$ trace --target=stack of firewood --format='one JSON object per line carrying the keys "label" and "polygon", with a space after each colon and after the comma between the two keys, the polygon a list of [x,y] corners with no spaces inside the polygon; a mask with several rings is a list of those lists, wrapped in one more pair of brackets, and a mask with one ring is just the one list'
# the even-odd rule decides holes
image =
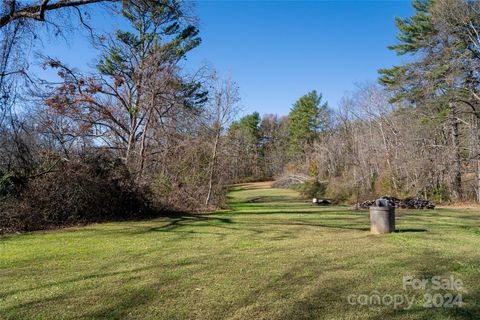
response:
{"label": "stack of firewood", "polygon": [[[435,203],[431,201],[422,199],[414,198],[399,199],[391,196],[386,195],[379,198],[379,199],[383,199],[387,201],[388,205],[394,207],[398,208],[415,209],[435,209]],[[359,207],[365,209],[375,205],[375,200],[367,200],[359,203]]]}

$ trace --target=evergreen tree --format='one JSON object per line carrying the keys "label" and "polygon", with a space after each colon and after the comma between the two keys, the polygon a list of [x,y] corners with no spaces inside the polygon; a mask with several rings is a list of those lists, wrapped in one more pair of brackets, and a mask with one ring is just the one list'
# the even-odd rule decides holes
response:
{"label": "evergreen tree", "polygon": [[312,146],[315,140],[330,127],[330,112],[327,101],[322,103],[322,94],[319,94],[314,90],[303,96],[295,103],[288,116],[289,122],[289,148],[292,156],[295,158],[299,155],[303,155],[305,145]]}
{"label": "evergreen tree", "polygon": [[[124,150],[123,156],[126,162],[138,172],[141,177],[147,152],[149,136],[153,134],[152,129],[169,121],[173,122],[172,127],[178,122],[177,115],[187,110],[194,111],[206,101],[206,93],[199,82],[189,80],[180,73],[179,61],[183,59],[188,52],[200,44],[197,27],[186,23],[185,5],[180,1],[132,0],[122,13],[129,23],[125,30],[117,30],[113,37],[101,37],[102,54],[97,65],[98,74],[88,77],[79,76],[56,61],[50,63],[52,67],[62,69],[59,73],[71,90],[66,91],[59,88],[58,95],[71,100],[71,106],[76,108],[75,112],[77,119],[81,113],[82,121],[89,123],[91,128],[95,127],[98,132],[108,132],[109,144],[114,146],[117,150]],[[60,100],[56,98],[46,102],[54,108]]]}
{"label": "evergreen tree", "polygon": [[239,127],[243,130],[244,130],[248,137],[248,138],[252,144],[257,145],[258,145],[259,139],[259,134],[260,116],[258,112],[253,112],[253,113],[245,116],[240,119],[239,123]]}
{"label": "evergreen tree", "polygon": [[461,45],[447,34],[441,32],[435,19],[435,1],[429,0],[414,0],[413,5],[415,13],[412,17],[404,19],[396,18],[396,24],[399,31],[397,38],[401,43],[388,47],[399,55],[410,55],[416,59],[403,65],[379,70],[380,76],[379,81],[395,94],[391,101],[409,101],[419,111],[424,114],[427,122],[433,119],[434,124],[443,122],[450,127],[452,144],[452,197],[458,200],[461,190],[461,161],[459,131],[459,116],[458,97],[464,82],[462,66],[460,59]]}

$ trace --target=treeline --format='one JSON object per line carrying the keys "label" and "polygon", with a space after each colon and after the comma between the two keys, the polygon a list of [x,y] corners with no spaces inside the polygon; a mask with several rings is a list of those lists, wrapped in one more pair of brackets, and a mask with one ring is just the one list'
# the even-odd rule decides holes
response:
{"label": "treeline", "polygon": [[[452,139],[453,132],[444,115],[436,115],[421,108],[391,101],[392,95],[379,85],[367,84],[359,87],[356,92],[344,97],[338,108],[334,110],[319,104],[315,92],[309,93],[297,102],[288,116],[266,115],[260,118],[257,112],[247,116],[232,124],[225,138],[231,159],[227,170],[229,179],[237,182],[258,180],[287,179],[290,175],[306,177],[306,195],[331,198],[351,203],[387,194],[399,197],[417,197],[442,202],[461,200],[477,201],[478,189],[478,156],[475,151],[478,146],[471,142],[478,132],[473,131],[469,121],[474,120],[471,116],[462,117],[462,125],[458,137],[461,148],[461,186],[458,192],[455,188],[456,167],[456,149]],[[306,108],[299,113],[300,106]],[[456,197],[457,191],[461,198]]]}
{"label": "treeline", "polygon": [[380,71],[380,85],[363,85],[355,92],[346,96],[336,111],[330,110],[320,102],[316,93],[312,92],[298,100],[287,118],[269,115],[261,119],[255,113],[244,118],[230,128],[228,142],[234,155],[229,173],[232,180],[259,179],[271,176],[280,177],[290,174],[302,174],[310,179],[308,193],[352,202],[385,194],[401,197],[411,196],[439,201],[480,201],[480,146],[479,141],[480,107],[479,88],[480,28],[479,1],[449,0],[422,0],[412,2],[416,13],[410,18],[396,20],[399,44],[389,47],[400,55],[410,56],[405,64]]}
{"label": "treeline", "polygon": [[327,103],[322,101],[322,95],[312,91],[299,99],[294,105],[288,116],[281,116],[270,114],[260,117],[258,111],[247,115],[232,123],[225,134],[224,141],[227,156],[230,160],[226,169],[229,180],[236,182],[260,180],[269,180],[287,173],[299,173],[308,172],[310,155],[314,150],[315,144],[332,129],[332,112]]}

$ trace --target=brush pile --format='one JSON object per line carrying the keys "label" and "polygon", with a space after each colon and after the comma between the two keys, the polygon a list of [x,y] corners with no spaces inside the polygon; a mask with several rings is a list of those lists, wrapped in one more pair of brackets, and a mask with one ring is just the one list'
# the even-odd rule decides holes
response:
{"label": "brush pile", "polygon": [[[422,199],[414,198],[398,199],[391,196],[386,195],[379,198],[379,199],[383,199],[387,201],[388,205],[394,207],[398,208],[413,209],[435,209],[435,203],[431,201]],[[359,203],[359,207],[365,209],[369,208],[370,206],[374,206],[376,200],[367,200]]]}
{"label": "brush pile", "polygon": [[293,186],[294,185],[300,185],[304,183],[309,180],[309,178],[305,176],[297,175],[287,175],[280,178],[273,182],[272,187],[272,188],[276,188],[287,189]]}

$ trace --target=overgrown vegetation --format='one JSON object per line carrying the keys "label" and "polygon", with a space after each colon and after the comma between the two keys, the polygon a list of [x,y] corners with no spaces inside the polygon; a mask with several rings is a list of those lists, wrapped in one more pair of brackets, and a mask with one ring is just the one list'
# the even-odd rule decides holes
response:
{"label": "overgrown vegetation", "polygon": [[8,196],[4,197],[0,211],[0,232],[17,231],[27,231],[88,222],[124,219],[145,216],[151,213],[145,193],[138,189],[125,165],[107,153],[86,154],[84,159],[72,158],[67,161],[61,161],[55,165],[55,169],[25,178],[10,176],[9,181],[19,180],[7,185],[4,189],[9,189]]}

